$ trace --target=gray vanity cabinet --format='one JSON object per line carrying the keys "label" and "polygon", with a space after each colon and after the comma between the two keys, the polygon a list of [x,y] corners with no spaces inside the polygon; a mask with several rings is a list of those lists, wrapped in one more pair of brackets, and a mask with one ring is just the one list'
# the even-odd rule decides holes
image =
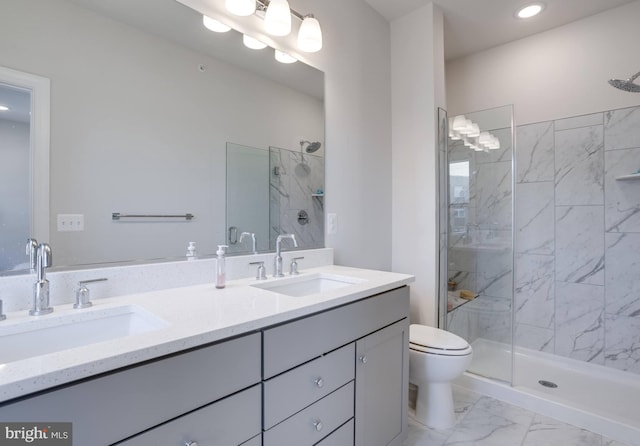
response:
{"label": "gray vanity cabinet", "polygon": [[407,413],[408,351],[409,324],[407,318],[357,341],[356,346],[356,368],[355,409],[357,416],[355,442],[355,446],[398,446],[402,444],[407,423]]}

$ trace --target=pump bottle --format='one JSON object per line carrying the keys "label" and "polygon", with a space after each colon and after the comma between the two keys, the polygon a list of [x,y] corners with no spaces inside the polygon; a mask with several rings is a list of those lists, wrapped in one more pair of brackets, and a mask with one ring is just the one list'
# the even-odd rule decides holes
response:
{"label": "pump bottle", "polygon": [[218,245],[218,249],[216,252],[217,255],[216,260],[216,282],[215,284],[216,288],[221,289],[225,287],[226,283],[226,268],[225,261],[226,263],[225,254],[225,248],[229,247],[226,245]]}

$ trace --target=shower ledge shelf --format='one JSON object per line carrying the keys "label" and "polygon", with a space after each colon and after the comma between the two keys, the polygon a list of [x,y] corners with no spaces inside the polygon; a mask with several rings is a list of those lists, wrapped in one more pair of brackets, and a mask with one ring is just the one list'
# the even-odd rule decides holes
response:
{"label": "shower ledge shelf", "polygon": [[616,180],[620,181],[623,180],[640,180],[640,173],[636,173],[634,174],[617,177]]}

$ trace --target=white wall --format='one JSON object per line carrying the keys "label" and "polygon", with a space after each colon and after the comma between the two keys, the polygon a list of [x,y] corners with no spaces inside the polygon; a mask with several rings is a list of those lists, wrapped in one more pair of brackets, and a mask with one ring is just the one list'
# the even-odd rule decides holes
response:
{"label": "white wall", "polygon": [[633,106],[640,104],[640,95],[617,90],[606,83],[609,78],[620,78],[625,79],[640,70],[640,62],[638,58],[640,35],[640,0],[627,5],[542,33],[466,57],[450,61],[446,64],[447,88],[447,107],[450,115],[480,110],[514,103],[516,124],[519,125]]}
{"label": "white wall", "polygon": [[392,60],[393,202],[393,230],[392,234],[393,270],[416,275],[416,281],[411,287],[411,322],[435,325],[437,320],[436,308],[438,267],[437,218],[437,107],[444,107],[443,17],[441,11],[431,3],[406,16],[393,21],[391,25]]}

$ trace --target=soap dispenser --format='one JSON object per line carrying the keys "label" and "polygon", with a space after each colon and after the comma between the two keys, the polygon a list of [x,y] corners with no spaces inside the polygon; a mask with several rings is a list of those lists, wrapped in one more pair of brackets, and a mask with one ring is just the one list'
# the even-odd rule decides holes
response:
{"label": "soap dispenser", "polygon": [[225,252],[225,248],[228,248],[228,245],[218,245],[218,249],[216,252],[217,256],[216,261],[216,288],[221,289],[225,287],[226,283]]}

